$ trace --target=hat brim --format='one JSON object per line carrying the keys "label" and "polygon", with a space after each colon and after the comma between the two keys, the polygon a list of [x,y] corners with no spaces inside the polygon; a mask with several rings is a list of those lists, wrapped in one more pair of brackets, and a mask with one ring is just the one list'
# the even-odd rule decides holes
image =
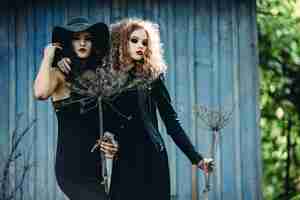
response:
{"label": "hat brim", "polygon": [[53,28],[52,35],[52,43],[60,43],[63,47],[69,45],[72,39],[72,34],[78,32],[88,32],[92,34],[93,35],[95,44],[93,44],[97,50],[104,51],[108,51],[109,45],[109,29],[107,25],[103,23],[100,22],[92,25],[84,25],[84,24],[80,26],[56,26]]}

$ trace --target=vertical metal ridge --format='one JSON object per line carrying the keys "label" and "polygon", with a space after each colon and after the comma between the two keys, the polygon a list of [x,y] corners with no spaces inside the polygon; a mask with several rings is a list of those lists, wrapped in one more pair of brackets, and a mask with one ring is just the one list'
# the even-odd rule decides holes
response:
{"label": "vertical metal ridge", "polygon": [[[177,20],[178,16],[177,10],[178,8],[178,0],[176,1],[177,0],[173,1],[173,13],[174,11],[173,20],[173,25],[171,29],[170,30],[174,29],[173,30],[173,37],[171,43],[174,43],[174,64],[173,68],[174,84],[174,92],[173,105],[177,113],[177,114],[181,115],[180,114],[178,99],[179,94],[178,93],[178,88],[177,83],[178,75],[177,71],[178,65],[178,51],[177,53],[178,45],[176,39],[178,37],[177,34],[178,28],[178,24],[176,23],[180,22]],[[180,159],[179,152],[177,146],[173,145],[173,141],[172,139],[172,144],[174,147],[174,149],[176,157],[176,196],[179,200],[181,196],[181,195],[180,188],[181,190],[180,181],[180,165],[179,167]]]}
{"label": "vertical metal ridge", "polygon": [[124,17],[128,15],[129,10],[128,10],[129,8],[127,4],[127,1],[123,0],[113,0],[112,3],[112,18],[111,22],[114,23],[124,18]]}
{"label": "vertical metal ridge", "polygon": [[150,17],[148,13],[144,13],[146,12],[146,0],[142,1],[136,1],[126,0],[127,4],[126,2],[125,12],[124,17],[129,18],[147,19],[149,20],[151,16]]}
{"label": "vertical metal ridge", "polygon": [[[141,9],[141,11],[143,14],[142,13],[143,17],[143,18],[148,19],[152,19],[153,14],[152,16],[153,9],[152,11],[151,7],[151,5],[152,7],[154,2],[154,1],[155,0],[145,0],[143,5],[143,9]],[[152,5],[151,4],[151,1],[152,1]]]}
{"label": "vertical metal ridge", "polygon": [[[256,126],[256,141],[255,146],[257,147],[261,147],[261,138],[259,125],[260,121],[260,117],[259,100],[260,96],[259,89],[259,77],[260,79],[258,65],[259,63],[258,58],[258,42],[256,14],[256,1],[252,0],[250,0],[250,15],[249,15],[251,27],[252,27],[252,43],[251,48],[253,56],[253,66],[255,66],[255,70],[253,70],[254,84],[253,88],[255,88],[254,98],[253,103],[254,101],[255,113],[256,118],[253,125],[255,128]],[[260,148],[257,148],[256,153],[256,174],[255,172],[256,178],[256,199],[260,200],[261,198],[262,200],[262,167],[261,152]]]}
{"label": "vertical metal ridge", "polygon": [[[170,93],[171,99],[172,97],[173,106],[175,106],[174,102],[176,97],[176,88],[175,90],[176,79],[175,70],[176,66],[175,55],[174,32],[170,30],[174,27],[174,7],[175,7],[172,0],[168,0],[166,4],[165,4],[167,11],[167,25],[166,29],[167,33],[167,38],[166,43],[168,44],[164,47],[168,60],[167,58],[168,64],[167,81],[168,89]],[[172,178],[170,179],[172,180],[171,185],[171,191],[173,196],[177,196],[178,192],[177,191],[178,186],[177,165],[177,160],[176,149],[175,145],[170,145],[170,152],[169,154],[171,159],[170,166],[172,166],[171,171]],[[173,143],[169,137],[169,141],[168,145],[169,144]]]}
{"label": "vertical metal ridge", "polygon": [[[29,1],[27,5],[27,16],[28,16],[26,24],[30,30],[27,35],[27,42],[28,50],[26,51],[28,56],[27,62],[28,70],[27,68],[28,78],[28,122],[28,126],[36,117],[36,107],[33,90],[33,83],[35,72],[34,52],[35,44],[34,46],[35,40],[35,34],[34,17],[35,17],[34,13],[33,0],[29,0]],[[35,192],[34,184],[32,184],[34,181],[34,168],[36,167],[34,164],[35,160],[34,159],[35,150],[34,141],[36,130],[36,124],[34,124],[27,136],[29,138],[28,140],[27,149],[29,156],[28,161],[32,166],[27,177],[28,181],[26,184],[27,190],[25,194],[25,199],[31,199],[35,197],[34,190]]]}
{"label": "vertical metal ridge", "polygon": [[[18,5],[22,8],[21,10],[18,6],[17,10],[19,14],[16,19],[16,48],[17,46],[16,53],[18,58],[16,62],[16,87],[16,103],[17,101],[16,110],[17,114],[22,114],[16,125],[18,127],[17,132],[18,138],[28,125],[28,83],[28,70],[26,70],[28,59],[27,51],[28,47],[28,34],[27,13],[28,8],[25,3],[26,2],[22,2]],[[18,147],[18,151],[21,152],[21,156],[15,162],[15,174],[16,172],[15,180],[17,186],[22,180],[22,174],[26,161],[28,140],[29,133],[27,133],[22,139]],[[16,193],[16,198],[24,199],[27,193],[27,189],[26,184],[28,180],[26,176],[23,183],[23,187]]]}
{"label": "vertical metal ridge", "polygon": [[[32,178],[33,196],[32,198],[35,199],[37,198],[38,189],[36,184],[34,184],[37,179],[37,166],[36,166],[38,161],[37,160],[38,156],[37,154],[38,150],[37,145],[38,124],[38,118],[37,116],[38,112],[38,108],[37,101],[35,101],[34,104],[34,112],[36,120],[37,120],[34,127],[33,140],[33,157],[34,165]],[[34,18],[33,18],[34,40],[33,54],[36,55],[37,51],[37,34],[36,34],[39,28],[37,25],[37,20],[36,22],[37,14],[37,9],[35,6],[33,9]],[[36,56],[33,57],[34,69],[34,75],[36,76],[37,73],[39,69],[36,58]],[[35,2],[35,0],[32,1]]]}
{"label": "vertical metal ridge", "polygon": [[90,1],[82,0],[80,0],[80,15],[84,16],[88,16],[89,10],[89,5]]}
{"label": "vertical metal ridge", "polygon": [[107,0],[106,0],[104,5],[103,8],[103,12],[102,14],[104,19],[104,23],[106,23],[109,27],[109,25],[111,22],[111,14],[112,12],[110,8],[111,8],[111,1]]}
{"label": "vertical metal ridge", "polygon": [[197,104],[196,74],[195,65],[195,60],[196,55],[195,46],[195,24],[196,26],[195,17],[195,0],[191,0],[191,4],[190,5],[189,10],[191,10],[191,13],[188,17],[188,23],[189,21],[188,28],[188,40],[189,42],[187,47],[189,51],[188,52],[188,71],[189,79],[191,80],[190,91],[190,104],[189,115],[191,120],[190,125],[191,129],[190,138],[196,150],[198,149],[197,146],[198,145],[197,140],[198,135],[196,130],[197,126],[197,118],[194,112],[195,105]]}
{"label": "vertical metal ridge", "polygon": [[194,66],[195,60],[195,44],[194,46],[195,40],[195,36],[194,38],[195,32],[194,33],[195,27],[195,14],[194,10],[195,4],[195,0],[191,0],[190,7],[189,5],[188,10],[190,10],[190,15],[188,15],[188,29],[187,40],[188,42],[187,47],[188,51],[187,56],[187,68],[189,81],[190,85],[189,89],[190,97],[189,106],[190,108],[188,113],[189,115],[190,121],[189,125],[191,134],[190,132],[189,136],[192,142],[195,146],[196,149],[197,145],[196,132],[196,127],[195,116],[193,113],[193,109],[196,103],[196,94],[195,71],[195,64]]}
{"label": "vertical metal ridge", "polygon": [[[212,91],[213,89],[212,107],[216,108],[219,107],[219,84],[219,72],[218,68],[219,64],[219,41],[219,0],[215,0],[211,2],[212,4],[212,36],[212,55],[213,59],[212,68]],[[213,182],[216,187],[216,189],[213,194],[209,195],[211,196],[215,199],[221,200],[222,199],[221,194],[222,189],[221,182],[222,182],[221,175],[222,177],[221,168],[221,164],[220,166],[221,160],[220,150],[221,149],[217,148],[216,161],[217,165],[216,167],[215,176],[213,177],[214,181]]]}
{"label": "vertical metal ridge", "polygon": [[[0,173],[2,172],[5,166],[5,162],[7,159],[11,148],[10,143],[11,136],[10,131],[10,124],[9,117],[10,109],[9,111],[10,89],[10,57],[9,53],[10,49],[10,36],[9,32],[10,22],[10,17],[11,17],[9,8],[6,3],[1,9],[2,15],[0,21],[0,30],[1,38],[0,36],[1,46],[0,50],[1,52],[1,56],[0,61],[1,65],[0,70],[0,84],[1,90],[0,92],[1,100],[0,111],[1,109],[0,120]],[[1,173],[1,180],[3,178]],[[0,193],[2,195],[3,190]]]}
{"label": "vertical metal ridge", "polygon": [[[12,148],[11,144],[12,138],[12,134],[14,130],[16,127],[16,98],[15,100],[16,92],[16,10],[14,7],[9,10],[10,14],[9,25],[9,30],[10,34],[9,35],[9,100],[10,104],[9,105],[9,138],[10,136],[9,150],[13,149]],[[11,177],[15,177],[15,163],[12,163],[12,166],[10,170],[10,175]],[[14,187],[15,183],[12,178],[10,178],[9,185],[10,187]]]}
{"label": "vertical metal ridge", "polygon": [[10,90],[9,83],[9,58],[10,60],[9,53],[10,48],[9,39],[10,36],[9,31],[9,22],[10,16],[8,4],[4,4],[0,11],[3,14],[0,20],[0,35],[1,33],[0,40],[1,57],[0,62],[1,62],[0,75],[0,85],[1,89],[0,94],[3,104],[1,101],[0,108],[1,111],[0,116],[0,152],[1,150],[0,157],[1,162],[0,166],[0,170],[2,170],[3,159],[8,155],[9,149],[9,117],[8,119],[9,111],[9,88]]}
{"label": "vertical metal ridge", "polygon": [[[240,59],[241,59],[242,54],[241,50],[243,43],[242,45],[241,24],[242,19],[240,8],[242,3],[239,3],[238,7],[237,8],[237,17],[238,15],[237,21],[237,25],[239,38],[238,39],[239,47],[238,51]],[[241,178],[241,183],[242,181],[241,187],[242,199],[247,199],[244,195],[248,192],[244,186],[245,184],[245,179],[247,179],[247,177],[245,177],[245,159],[244,155],[241,159],[241,172],[243,175]],[[238,74],[238,77],[241,84],[240,84],[238,89],[239,91],[239,105],[242,105],[243,103],[243,93],[241,90],[242,83],[241,78],[242,70],[242,63],[240,63]],[[240,121],[240,136],[241,148],[241,155],[243,155],[245,154],[244,137],[243,128],[244,122],[242,121]],[[243,107],[239,107],[239,111],[240,115],[243,113],[244,109]]]}
{"label": "vertical metal ridge", "polygon": [[255,102],[257,91],[256,85],[254,82],[255,80],[253,68],[253,63],[254,55],[252,50],[253,30],[251,24],[251,13],[249,10],[250,1],[239,1],[240,19],[239,29],[240,37],[240,56],[244,63],[241,68],[240,78],[248,78],[247,82],[245,81],[241,82],[240,88],[241,94],[241,101],[243,104],[242,111],[249,113],[246,119],[241,122],[242,134],[242,144],[244,148],[242,149],[243,159],[243,163],[242,167],[243,173],[243,194],[245,199],[253,199],[257,196],[256,192],[257,186],[257,177],[255,173],[257,170],[256,168],[255,170],[257,158],[257,151],[256,140],[259,140],[257,133],[256,114],[256,110],[254,113],[252,109],[256,108]]}
{"label": "vertical metal ridge", "polygon": [[[47,136],[48,130],[48,125],[47,118],[48,120],[47,111],[48,113],[47,104],[45,101],[37,101],[37,115],[38,122],[37,120],[36,149],[37,149],[36,154],[37,167],[36,168],[36,177],[35,181],[36,189],[36,199],[47,199],[47,192],[48,188],[46,175],[47,176],[46,170],[48,162],[46,158],[47,158],[47,150],[45,146],[48,144],[48,140]],[[42,53],[44,48],[48,42],[48,36],[46,31],[48,26],[46,18],[47,18],[47,10],[43,4],[36,11],[36,17],[35,21],[38,31],[35,36],[36,36],[36,50],[35,54],[40,56],[34,57],[36,58],[35,62],[37,63],[39,69],[42,57]]]}
{"label": "vertical metal ridge", "polygon": [[[221,109],[227,112],[231,111],[234,98],[234,85],[233,76],[234,72],[233,59],[233,33],[234,35],[232,16],[234,5],[231,5],[232,1],[220,1],[220,11],[219,9],[220,17],[219,30],[220,38],[220,42],[219,46],[220,52],[219,71],[220,77],[219,89],[220,105],[219,105]],[[236,158],[234,153],[234,142],[235,138],[233,132],[234,127],[232,123],[233,119],[231,119],[225,128],[221,130],[221,134],[219,146],[219,150],[221,154],[222,172],[221,176],[222,182],[222,191],[221,189],[222,198],[235,199],[237,194],[235,185],[236,185],[234,165]],[[232,184],[225,184],[229,182]]]}
{"label": "vertical metal ridge", "polygon": [[[54,161],[55,155],[55,148],[53,148],[53,144],[55,143],[53,136],[56,132],[54,128],[54,124],[55,122],[54,120],[53,109],[50,98],[49,99],[47,103],[47,114],[48,128],[47,126],[48,133],[46,137],[47,137],[47,144],[46,148],[47,152],[47,167],[48,165],[47,173],[46,178],[47,176],[48,190],[47,188],[48,194],[47,196],[48,200],[56,199],[55,198],[56,194],[55,196],[56,181],[54,171],[55,159]],[[47,23],[48,25],[46,30],[47,34],[47,40],[50,42],[52,38],[52,30],[55,24],[55,5],[53,1],[49,10],[47,17]]]}
{"label": "vertical metal ridge", "polygon": [[[191,133],[191,128],[190,124],[191,116],[190,102],[192,97],[190,87],[194,84],[194,80],[189,79],[190,77],[189,72],[190,64],[194,61],[189,59],[193,59],[193,49],[189,49],[190,41],[189,34],[189,18],[188,16],[192,14],[189,6],[180,1],[176,1],[176,9],[175,7],[176,17],[175,15],[176,25],[172,28],[175,32],[175,54],[176,66],[175,70],[176,78],[176,101],[175,99],[177,113],[180,120],[183,128],[190,139]],[[178,195],[179,199],[185,199],[191,197],[191,164],[189,160],[185,154],[176,146],[177,151],[178,165],[178,179],[179,183],[186,183],[179,186],[178,191]],[[191,4],[191,0],[187,3]]]}
{"label": "vertical metal ridge", "polygon": [[241,165],[242,167],[241,158],[241,137],[240,132],[241,134],[240,109],[240,96],[239,87],[240,83],[239,78],[240,61],[239,50],[239,36],[238,31],[239,29],[237,20],[238,18],[237,6],[233,6],[235,1],[231,1],[232,3],[232,23],[233,29],[232,33],[233,63],[232,62],[233,68],[233,104],[234,108],[233,113],[232,120],[231,120],[234,125],[235,145],[235,160],[236,162],[234,167],[235,167],[236,174],[235,179],[236,177],[236,186],[235,184],[237,194],[236,195],[237,199],[243,200],[242,199],[242,178]]}
{"label": "vertical metal ridge", "polygon": [[[197,137],[198,139],[197,130],[197,117],[195,114],[194,109],[197,102],[197,96],[196,98],[197,93],[196,86],[195,59],[196,55],[195,46],[195,6],[196,4],[194,0],[191,0],[190,5],[189,3],[188,10],[191,12],[188,16],[188,33],[187,37],[188,45],[187,43],[188,54],[187,56],[188,78],[190,81],[189,93],[190,93],[189,109],[188,116],[189,114],[190,124],[189,122],[190,132],[189,137],[197,152]],[[199,188],[197,182],[198,184],[197,178],[198,178],[197,174],[200,172],[196,166],[195,172],[193,172],[193,168],[191,164],[189,168],[191,172],[190,176],[191,184],[191,188],[190,192],[191,194],[191,198],[193,198],[193,192],[195,192],[194,197],[194,198],[198,198],[198,196],[197,191],[201,191],[195,189]],[[196,183],[196,185],[192,185],[194,184],[192,183]],[[195,178],[194,182],[193,181],[194,177]]]}

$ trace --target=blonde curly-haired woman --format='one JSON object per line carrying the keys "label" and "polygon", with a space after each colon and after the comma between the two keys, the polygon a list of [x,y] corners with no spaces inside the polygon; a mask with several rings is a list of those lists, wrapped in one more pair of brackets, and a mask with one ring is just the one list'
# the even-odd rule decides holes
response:
{"label": "blonde curly-haired woman", "polygon": [[120,76],[124,76],[127,81],[141,80],[141,84],[124,92],[114,99],[113,105],[121,113],[115,124],[119,129],[114,132],[118,134],[119,142],[119,158],[114,162],[110,195],[112,200],[166,200],[170,199],[170,182],[168,160],[167,154],[164,142],[158,130],[158,126],[156,110],[158,110],[169,134],[177,145],[185,154],[193,164],[197,164],[200,168],[207,171],[212,165],[212,161],[204,159],[194,148],[179,122],[177,114],[172,106],[170,97],[167,89],[164,83],[164,76],[167,67],[163,59],[163,53],[160,41],[158,25],[151,22],[138,19],[126,19],[111,25],[111,49],[112,67]]}

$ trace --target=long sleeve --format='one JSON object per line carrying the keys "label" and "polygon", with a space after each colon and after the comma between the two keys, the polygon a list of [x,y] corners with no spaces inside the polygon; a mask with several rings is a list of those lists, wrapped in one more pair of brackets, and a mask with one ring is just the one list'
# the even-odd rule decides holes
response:
{"label": "long sleeve", "polygon": [[183,129],[178,118],[178,116],[176,112],[171,104],[171,99],[167,89],[164,83],[164,79],[162,75],[161,75],[158,80],[155,81],[153,85],[154,98],[155,98],[158,109],[161,117],[166,127],[167,132],[168,136],[169,134],[173,140],[176,144],[185,154],[190,160],[194,165],[204,158],[195,150],[190,140]]}

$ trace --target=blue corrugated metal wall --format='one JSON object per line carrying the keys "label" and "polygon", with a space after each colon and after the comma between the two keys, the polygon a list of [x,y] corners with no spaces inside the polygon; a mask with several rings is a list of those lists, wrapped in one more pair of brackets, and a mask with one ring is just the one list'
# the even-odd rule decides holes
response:
{"label": "blue corrugated metal wall", "polygon": [[[78,15],[93,16],[99,20],[109,24],[125,17],[139,17],[152,20],[160,24],[162,41],[164,45],[166,58],[169,68],[167,76],[167,82],[169,90],[184,127],[199,151],[207,155],[210,138],[208,133],[193,111],[194,106],[200,104],[215,107],[225,105],[229,108],[236,104],[231,123],[224,129],[220,147],[217,154],[217,168],[213,183],[213,191],[210,195],[211,199],[233,200],[238,199],[250,200],[261,199],[260,179],[261,175],[260,146],[260,135],[258,127],[259,112],[258,105],[258,73],[257,66],[255,0],[249,0],[186,0],[150,1],[112,0],[88,0],[59,0],[45,1],[23,0],[14,5],[12,2],[3,4],[1,9],[0,28],[0,151],[3,160],[11,147],[12,132],[17,126],[16,117],[18,113],[24,113],[18,126],[21,132],[35,117],[38,121],[22,143],[21,152],[31,152],[14,164],[11,173],[13,178],[11,182],[12,186],[18,182],[22,165],[28,161],[36,166],[31,170],[25,182],[24,191],[24,196],[19,195],[17,199],[52,200],[65,198],[57,187],[53,174],[56,143],[56,120],[50,102],[39,102],[34,100],[32,93],[33,82],[41,60],[42,50],[50,38],[53,25],[62,24],[70,17]],[[191,199],[191,165],[186,158],[168,137],[164,133],[164,138],[168,146],[172,186],[172,195],[179,200]],[[199,170],[198,177],[199,194],[203,188],[203,176]],[[0,164],[1,170],[4,164]]]}

